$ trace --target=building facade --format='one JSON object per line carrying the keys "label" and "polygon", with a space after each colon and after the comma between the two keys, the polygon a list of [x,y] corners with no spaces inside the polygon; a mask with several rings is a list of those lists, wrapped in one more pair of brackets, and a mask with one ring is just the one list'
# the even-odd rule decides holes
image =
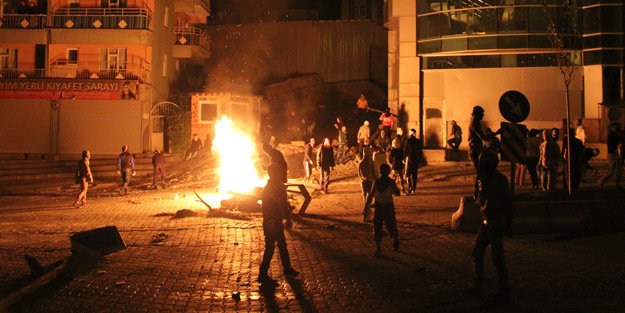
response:
{"label": "building facade", "polygon": [[209,0],[40,0],[34,2],[34,9],[22,9],[17,1],[3,1],[0,23],[0,153],[16,153],[50,155],[78,154],[84,149],[89,149],[95,154],[117,154],[122,145],[128,145],[133,153],[165,148],[163,132],[162,111],[176,105],[170,102],[170,87],[174,82],[178,69],[188,63],[201,63],[209,57],[208,35],[194,25],[206,23],[210,5]]}
{"label": "building facade", "polygon": [[[419,129],[428,148],[444,148],[450,129],[449,124],[453,119],[467,132],[472,107],[480,104],[486,111],[484,119],[486,126],[496,130],[505,120],[500,112],[499,104],[503,94],[509,91],[518,91],[528,100],[530,107],[529,116],[522,123],[531,128],[563,127],[562,120],[566,118],[566,87],[559,67],[555,65],[554,56],[562,50],[555,48],[550,39],[542,0],[388,0],[387,6],[389,37],[389,107],[404,114],[404,126]],[[617,102],[622,99],[623,73],[623,2],[616,0],[593,0],[580,2],[575,33],[560,1],[547,1],[548,9],[574,56],[574,70],[569,87],[571,121],[583,117],[591,142],[601,142],[606,117],[605,109],[599,104]]]}

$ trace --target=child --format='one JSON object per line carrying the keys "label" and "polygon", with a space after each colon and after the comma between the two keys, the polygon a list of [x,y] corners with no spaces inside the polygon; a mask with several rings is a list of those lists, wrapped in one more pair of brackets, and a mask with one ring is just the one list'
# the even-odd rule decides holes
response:
{"label": "child", "polygon": [[397,227],[395,210],[393,200],[393,195],[399,196],[400,191],[395,183],[389,176],[391,169],[388,164],[380,164],[380,178],[375,181],[365,203],[365,209],[371,203],[372,199],[376,199],[373,205],[375,209],[373,222],[374,226],[374,239],[376,242],[376,250],[375,257],[382,257],[381,243],[382,237],[382,227],[384,223],[389,234],[389,237],[394,239],[393,247],[396,252],[399,248],[398,230]]}

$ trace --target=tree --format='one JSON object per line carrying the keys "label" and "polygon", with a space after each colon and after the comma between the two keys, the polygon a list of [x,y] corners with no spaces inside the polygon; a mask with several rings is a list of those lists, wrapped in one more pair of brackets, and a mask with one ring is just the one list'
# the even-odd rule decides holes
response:
{"label": "tree", "polygon": [[565,87],[566,117],[566,124],[565,133],[567,137],[567,180],[568,194],[572,195],[571,178],[571,154],[570,144],[571,140],[570,127],[570,99],[569,88],[575,74],[580,59],[581,37],[579,33],[579,22],[578,17],[581,11],[577,0],[563,0],[558,4],[550,4],[554,1],[543,0],[543,9],[550,41],[552,45],[556,50],[555,57],[555,61],[563,79]]}

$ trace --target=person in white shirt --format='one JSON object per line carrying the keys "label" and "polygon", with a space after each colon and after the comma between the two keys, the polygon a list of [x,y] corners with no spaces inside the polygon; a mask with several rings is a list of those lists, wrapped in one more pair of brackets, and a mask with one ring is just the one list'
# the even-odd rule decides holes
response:
{"label": "person in white shirt", "polygon": [[576,123],[577,127],[576,128],[576,133],[575,137],[580,140],[581,140],[585,147],[585,145],[587,137],[585,128],[582,124],[582,119],[578,119]]}

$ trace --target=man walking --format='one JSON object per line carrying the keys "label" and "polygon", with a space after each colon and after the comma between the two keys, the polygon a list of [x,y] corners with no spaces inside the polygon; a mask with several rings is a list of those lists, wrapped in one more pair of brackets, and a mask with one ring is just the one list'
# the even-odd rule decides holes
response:
{"label": "man walking", "polygon": [[120,174],[123,182],[122,188],[119,190],[119,194],[127,195],[128,191],[128,187],[131,179],[131,176],[135,176],[136,174],[135,170],[134,157],[133,155],[129,153],[127,144],[122,147],[122,152],[118,158],[117,169],[117,173]]}
{"label": "man walking", "polygon": [[479,157],[479,186],[477,204],[480,208],[482,219],[472,254],[475,271],[475,277],[471,286],[465,293],[478,297],[482,291],[484,276],[484,256],[487,248],[490,244],[493,263],[497,269],[499,286],[497,294],[493,300],[500,303],[508,301],[508,272],[505,261],[503,239],[504,233],[511,234],[513,218],[512,203],[507,177],[497,171],[498,159],[497,155],[486,151]]}
{"label": "man walking", "polygon": [[275,284],[275,281],[269,276],[268,272],[275,248],[277,243],[284,274],[288,276],[296,276],[300,273],[292,268],[283,227],[282,221],[290,212],[287,197],[286,187],[282,180],[284,168],[272,162],[267,168],[269,179],[261,194],[263,219],[263,233],[265,237],[265,249],[259,271],[258,281],[263,284],[268,283]]}
{"label": "man walking", "polygon": [[405,172],[406,179],[408,182],[408,194],[412,194],[416,192],[417,183],[418,179],[418,171],[422,156],[423,148],[421,140],[416,137],[416,131],[413,127],[410,131],[409,137],[406,142],[406,146],[404,151],[405,159],[406,157],[405,164],[406,165]]}
{"label": "man walking", "polygon": [[330,142],[329,138],[325,137],[324,141],[317,154],[317,166],[320,171],[320,188],[322,194],[328,193],[328,188],[330,176],[330,171],[334,168],[335,164],[333,153],[333,149]]}
{"label": "man walking", "polygon": [[166,170],[165,165],[166,161],[165,157],[159,150],[155,150],[152,159],[152,163],[154,171],[153,172],[153,186],[155,189],[157,188],[156,181],[157,176],[160,171],[161,177],[160,181],[163,186],[164,184],[164,180],[166,176]]}

